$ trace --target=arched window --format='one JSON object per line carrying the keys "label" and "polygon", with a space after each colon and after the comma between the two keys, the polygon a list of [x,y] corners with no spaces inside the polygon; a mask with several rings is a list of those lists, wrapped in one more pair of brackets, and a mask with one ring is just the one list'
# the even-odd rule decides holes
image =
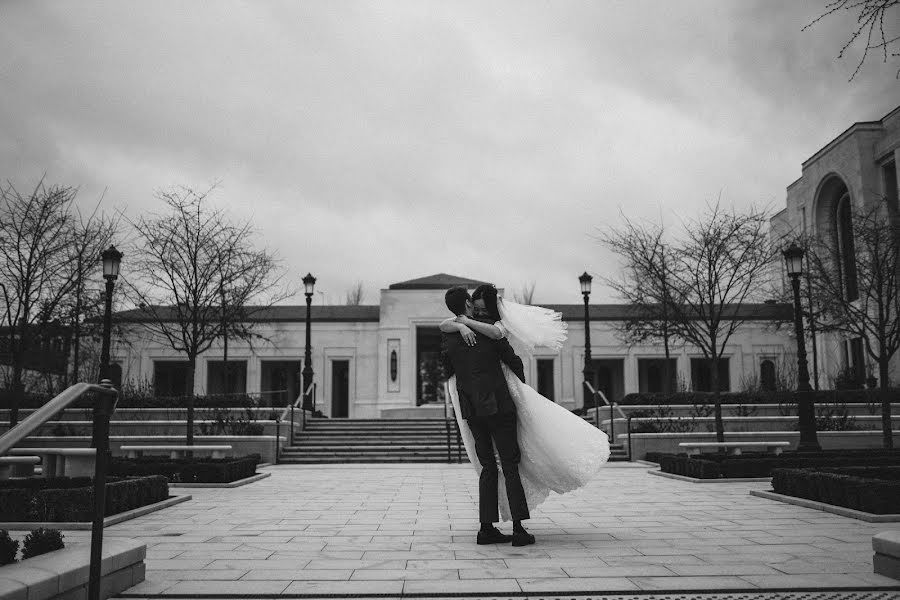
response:
{"label": "arched window", "polygon": [[835,223],[837,260],[843,289],[846,299],[850,301],[856,300],[859,296],[857,282],[856,260],[852,224],[852,208],[849,194],[845,194],[838,200]]}
{"label": "arched window", "polygon": [[774,392],[776,388],[776,374],[774,361],[767,359],[761,361],[760,366],[760,383],[762,390],[770,392]]}

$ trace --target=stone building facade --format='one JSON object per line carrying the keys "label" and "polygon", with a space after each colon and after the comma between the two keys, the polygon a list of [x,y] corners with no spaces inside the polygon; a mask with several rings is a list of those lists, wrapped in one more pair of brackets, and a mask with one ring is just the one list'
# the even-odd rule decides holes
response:
{"label": "stone building facade", "polygon": [[[850,265],[857,259],[850,233],[850,224],[854,215],[864,214],[878,206],[884,207],[884,217],[900,222],[897,165],[900,160],[900,106],[879,121],[855,123],[802,163],[802,176],[787,187],[786,207],[772,219],[772,232],[776,239],[787,241],[805,237],[816,237],[827,241],[835,250],[840,268],[854,269]],[[874,365],[864,352],[861,338],[852,339],[834,334],[823,335],[818,333],[813,341],[817,363],[811,371],[818,374],[819,386],[829,388],[840,371],[847,369],[862,378],[872,373]],[[892,380],[895,384],[900,371],[900,356],[895,356],[891,368]]]}
{"label": "stone building facade", "polygon": [[[442,274],[392,284],[380,291],[380,304],[367,306],[311,306],[311,343],[317,407],[327,416],[361,418],[443,415],[443,379],[439,367],[440,334],[437,325],[450,315],[444,303],[444,291],[456,284],[472,289],[483,282]],[[305,345],[306,306],[276,306],[254,316],[257,330],[266,340],[249,345],[232,339],[228,344],[229,382],[225,386],[222,345],[216,345],[198,358],[195,394],[244,392],[262,395],[264,403],[282,406],[298,396]],[[618,340],[615,327],[626,315],[627,305],[591,304],[590,308],[591,344],[595,385],[613,402],[629,392],[662,391],[663,351],[661,344],[628,347]],[[793,357],[793,340],[772,322],[791,318],[783,305],[764,304],[745,306],[741,316],[749,318],[733,337],[726,351],[727,362],[722,372],[727,389],[734,390],[769,380]],[[584,307],[580,305],[547,305],[561,313],[568,326],[568,339],[559,353],[539,347],[530,352],[516,347],[524,362],[527,381],[547,397],[572,410],[583,405]],[[142,333],[140,310],[117,313],[116,320],[125,325],[127,343],[117,344],[113,354],[125,380],[152,382],[161,395],[177,395],[184,392],[185,359]],[[710,374],[701,354],[689,347],[675,347],[671,353],[676,381],[685,388],[705,389]]]}

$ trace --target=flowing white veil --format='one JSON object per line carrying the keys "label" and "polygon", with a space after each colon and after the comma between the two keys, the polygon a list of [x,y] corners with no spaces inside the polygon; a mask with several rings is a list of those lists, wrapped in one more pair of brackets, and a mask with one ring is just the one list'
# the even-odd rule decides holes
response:
{"label": "flowing white veil", "polygon": [[567,337],[567,323],[563,322],[561,313],[540,306],[524,305],[498,297],[497,303],[501,321],[511,335],[516,338],[530,350],[537,346],[547,347],[556,350],[561,348]]}

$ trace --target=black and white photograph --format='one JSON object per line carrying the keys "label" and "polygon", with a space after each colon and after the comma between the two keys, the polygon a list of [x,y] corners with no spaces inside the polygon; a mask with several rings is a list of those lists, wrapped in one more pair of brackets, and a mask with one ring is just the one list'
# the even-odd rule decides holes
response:
{"label": "black and white photograph", "polygon": [[262,0],[258,1],[2,0],[0,4],[0,600],[441,599],[900,600],[900,145],[900,2],[896,0]]}

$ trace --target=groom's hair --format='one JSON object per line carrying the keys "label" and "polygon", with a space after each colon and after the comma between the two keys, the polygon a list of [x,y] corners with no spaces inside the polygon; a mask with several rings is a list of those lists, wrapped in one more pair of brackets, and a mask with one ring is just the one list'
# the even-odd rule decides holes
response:
{"label": "groom's hair", "polygon": [[465,287],[460,286],[456,286],[449,289],[445,294],[445,303],[449,310],[455,315],[460,315],[465,313],[466,305],[466,301],[470,299],[468,291]]}

